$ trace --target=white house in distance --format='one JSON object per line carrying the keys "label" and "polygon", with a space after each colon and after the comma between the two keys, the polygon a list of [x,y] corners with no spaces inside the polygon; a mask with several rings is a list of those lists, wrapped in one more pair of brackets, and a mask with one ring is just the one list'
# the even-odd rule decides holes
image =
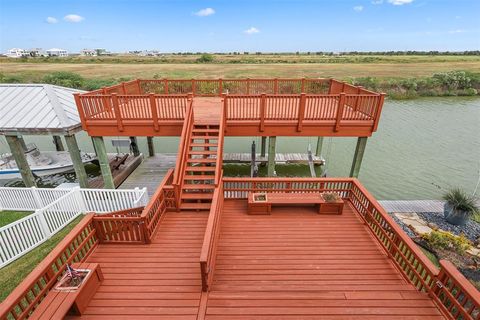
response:
{"label": "white house in distance", "polygon": [[80,51],[80,55],[85,56],[97,56],[97,51],[93,49],[83,49]]}
{"label": "white house in distance", "polygon": [[63,49],[55,48],[51,48],[53,49],[46,50],[47,55],[49,56],[64,57],[68,56],[68,51]]}
{"label": "white house in distance", "polygon": [[6,57],[16,58],[20,58],[28,55],[28,52],[23,49],[17,48],[11,48],[13,49],[9,49],[6,54],[8,56]]}

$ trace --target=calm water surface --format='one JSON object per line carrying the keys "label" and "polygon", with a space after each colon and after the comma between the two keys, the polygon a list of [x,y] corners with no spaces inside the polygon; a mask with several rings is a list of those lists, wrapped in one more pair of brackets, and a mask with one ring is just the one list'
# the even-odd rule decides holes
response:
{"label": "calm water surface", "polygon": [[[439,199],[443,190],[452,186],[460,186],[468,190],[473,190],[479,176],[480,166],[480,98],[453,98],[431,98],[402,101],[386,101],[378,131],[369,139],[359,178],[378,199]],[[327,161],[326,169],[328,176],[348,176],[356,142],[356,138],[327,138],[324,140],[323,155]],[[309,144],[315,149],[316,138],[295,138],[279,137],[277,141],[277,152],[306,152]],[[260,145],[260,138],[226,138],[225,152],[250,152],[251,141],[255,140]],[[177,150],[178,138],[155,138],[156,153],[171,153]],[[308,174],[308,167],[296,165],[279,167],[277,173],[287,175],[296,174],[303,175]],[[31,137],[26,137],[27,142],[34,142],[43,150],[54,150],[50,137]],[[47,185],[55,185],[75,178],[73,173],[45,178],[43,182]],[[91,141],[86,134],[79,134],[79,144],[82,151],[93,152]],[[147,153],[146,139],[140,137],[139,144],[142,152]],[[0,140],[0,152],[7,152],[6,143],[2,136]],[[88,170],[91,176],[98,175],[98,169],[92,165]],[[12,181],[0,181],[0,185],[14,185],[19,183]],[[115,151],[107,139],[108,152]]]}

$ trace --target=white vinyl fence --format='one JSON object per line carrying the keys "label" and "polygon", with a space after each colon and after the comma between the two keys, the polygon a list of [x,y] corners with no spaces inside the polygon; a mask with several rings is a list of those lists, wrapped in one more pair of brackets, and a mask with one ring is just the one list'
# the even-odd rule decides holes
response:
{"label": "white vinyl fence", "polygon": [[16,188],[0,188],[0,210],[35,211],[35,213],[0,228],[0,268],[15,260],[47,240],[81,214],[89,212],[104,213],[147,205],[149,199],[146,188],[141,189],[127,190],[81,189],[80,188],[64,189]]}

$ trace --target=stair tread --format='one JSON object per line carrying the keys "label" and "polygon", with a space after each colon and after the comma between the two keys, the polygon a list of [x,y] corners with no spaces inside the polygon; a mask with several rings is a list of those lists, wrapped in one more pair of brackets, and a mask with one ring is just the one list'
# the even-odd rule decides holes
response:
{"label": "stair tread", "polygon": [[207,143],[191,143],[190,146],[193,147],[217,147],[218,145],[219,144]]}
{"label": "stair tread", "polygon": [[186,162],[191,163],[215,163],[216,161],[216,159],[214,158],[191,158],[186,160],[188,161]]}
{"label": "stair tread", "polygon": [[206,180],[215,179],[215,176],[213,175],[185,175],[184,178],[184,180]]}
{"label": "stair tread", "polygon": [[204,172],[202,171],[206,172],[208,171],[213,172],[217,169],[215,167],[211,167],[197,166],[187,166],[186,170],[184,171]]}
{"label": "stair tread", "polygon": [[206,140],[218,140],[219,137],[217,136],[200,135],[192,135],[191,138],[193,140],[197,140],[201,139]]}
{"label": "stair tread", "polygon": [[190,150],[189,153],[191,155],[216,155],[217,153],[217,151],[201,150]]}
{"label": "stair tread", "polygon": [[181,203],[180,205],[180,209],[194,209],[205,210],[209,210],[211,206],[211,203]]}
{"label": "stair tread", "polygon": [[183,192],[181,198],[184,199],[192,200],[199,199],[199,200],[212,199],[213,197],[213,193],[187,193]]}
{"label": "stair tread", "polygon": [[182,187],[182,189],[215,189],[215,185],[213,184],[184,184]]}
{"label": "stair tread", "polygon": [[218,133],[219,131],[219,129],[214,129],[208,128],[210,129],[204,128],[194,128],[193,127],[192,132],[203,132],[214,133]]}

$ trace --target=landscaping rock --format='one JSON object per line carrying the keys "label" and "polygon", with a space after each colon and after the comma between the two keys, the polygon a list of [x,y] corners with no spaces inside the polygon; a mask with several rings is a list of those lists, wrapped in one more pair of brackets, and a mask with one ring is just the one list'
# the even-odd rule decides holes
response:
{"label": "landscaping rock", "polygon": [[438,226],[438,228],[452,233],[458,235],[464,234],[466,238],[473,242],[479,237],[480,233],[480,223],[470,220],[467,224],[463,226],[453,225],[447,222],[444,217],[442,213],[418,213],[418,216],[428,223],[433,223]]}

